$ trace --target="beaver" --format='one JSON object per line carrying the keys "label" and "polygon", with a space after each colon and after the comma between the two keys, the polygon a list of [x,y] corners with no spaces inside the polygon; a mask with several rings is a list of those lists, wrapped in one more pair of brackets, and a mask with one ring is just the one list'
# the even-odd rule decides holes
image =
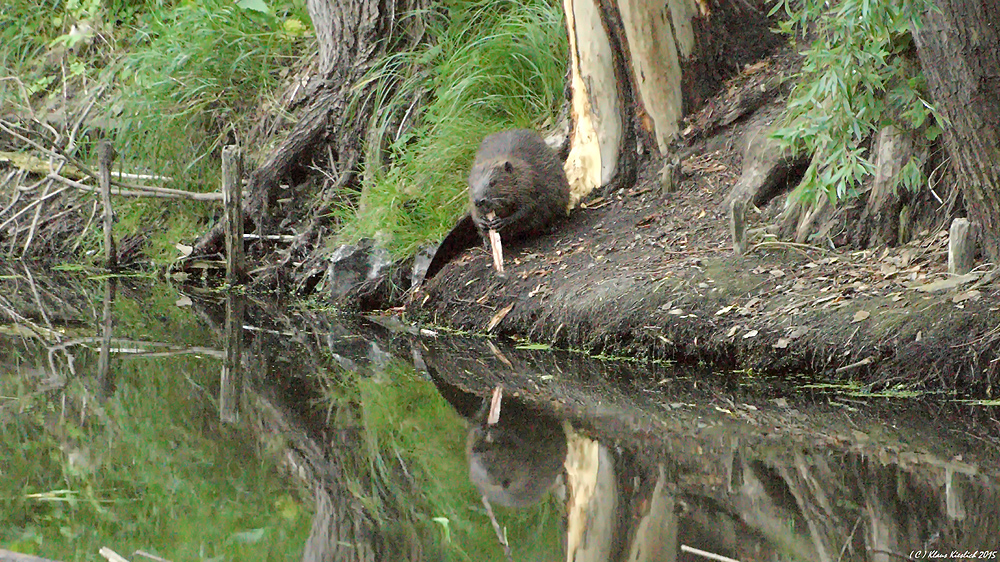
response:
{"label": "beaver", "polygon": [[[488,230],[497,230],[506,242],[539,235],[556,219],[565,215],[569,200],[569,184],[560,159],[536,131],[522,129],[499,132],[486,136],[478,149],[469,177],[469,201],[470,215],[484,242],[488,245]],[[487,218],[493,212],[494,218]]]}
{"label": "beaver", "polygon": [[[479,148],[469,176],[469,212],[461,218],[434,251],[433,256],[424,273],[413,284],[426,283],[455,257],[481,240],[489,251],[489,229],[498,230],[506,243],[540,234],[555,220],[565,214],[569,198],[569,185],[559,157],[536,132],[529,130],[511,130],[490,135],[484,138]],[[485,219],[491,212],[496,217],[492,220]]]}

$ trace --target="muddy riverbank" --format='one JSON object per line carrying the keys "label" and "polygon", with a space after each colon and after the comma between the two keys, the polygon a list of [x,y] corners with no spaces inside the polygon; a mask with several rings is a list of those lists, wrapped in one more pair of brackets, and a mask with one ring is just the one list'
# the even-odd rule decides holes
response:
{"label": "muddy riverbank", "polygon": [[[495,273],[489,253],[477,246],[452,261],[410,298],[405,315],[416,321],[591,352],[711,363],[719,367],[782,373],[806,372],[853,380],[881,390],[898,388],[970,391],[980,396],[993,396],[998,378],[1000,303],[991,265],[986,264],[964,277],[947,274],[947,222],[923,225],[906,245],[857,251],[830,248],[830,243],[800,244],[779,241],[765,232],[784,206],[784,195],[749,213],[751,244],[745,256],[733,255],[725,199],[739,176],[748,135],[759,134],[762,123],[750,121],[697,143],[680,163],[681,179],[675,191],[664,191],[659,175],[666,160],[650,160],[633,188],[592,197],[547,235],[506,249],[506,274]],[[830,240],[850,234],[834,232]]]}

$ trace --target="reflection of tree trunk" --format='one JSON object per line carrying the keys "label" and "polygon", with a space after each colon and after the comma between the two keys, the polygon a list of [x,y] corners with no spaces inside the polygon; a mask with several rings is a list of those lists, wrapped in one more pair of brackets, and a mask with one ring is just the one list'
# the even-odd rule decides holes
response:
{"label": "reflection of tree trunk", "polygon": [[[365,467],[358,433],[350,427],[330,426],[327,418],[316,414],[307,404],[315,400],[315,389],[298,386],[305,377],[324,370],[329,357],[323,355],[323,341],[336,341],[337,327],[314,327],[310,333],[317,334],[315,345],[298,343],[279,330],[259,330],[249,340],[245,368],[247,388],[244,392],[242,416],[250,420],[263,443],[284,443],[281,457],[287,472],[312,492],[316,502],[311,533],[305,546],[303,560],[309,562],[372,562],[385,554],[378,526],[362,503],[348,488],[351,481],[366,490],[370,485],[369,475]],[[267,317],[279,325],[285,319],[280,311],[273,310],[263,313],[250,302],[246,317]]]}
{"label": "reflection of tree trunk", "polygon": [[[262,438],[277,437],[286,444],[282,457],[288,472],[312,490],[316,502],[311,531],[303,553],[303,562],[370,562],[376,560],[380,543],[375,524],[360,503],[349,491],[345,479],[360,476],[349,469],[352,459],[360,453],[354,439],[345,435],[323,443],[314,438],[315,431],[307,420],[302,419],[295,409],[298,404],[287,403],[293,398],[281,392],[267,398],[264,392],[253,396],[249,401],[253,408],[245,412],[254,418]],[[263,371],[250,369],[259,374]]]}
{"label": "reflection of tree trunk", "polygon": [[899,521],[897,505],[900,501],[895,492],[895,482],[884,477],[882,471],[874,470],[870,466],[865,469],[867,476],[863,491],[868,525],[866,532],[866,546],[872,553],[872,562],[892,562],[899,559],[892,553],[899,552],[900,548],[910,544],[920,544],[919,537],[907,537]]}
{"label": "reflection of tree trunk", "polygon": [[567,559],[576,562],[596,562],[610,560],[615,544],[618,516],[618,507],[621,500],[614,467],[614,460],[607,448],[597,442],[579,435],[571,435],[569,442],[569,453],[566,459],[567,489]]}
{"label": "reflection of tree trunk", "polygon": [[113,278],[108,278],[105,283],[103,303],[102,322],[102,337],[98,363],[98,385],[104,397],[109,397],[114,392],[115,382],[110,372],[110,349],[113,332],[112,308],[117,281]]}
{"label": "reflection of tree trunk", "polygon": [[352,511],[344,507],[351,502],[350,497],[333,497],[328,489],[316,485],[314,494],[315,502],[315,511],[311,532],[304,549],[303,562],[367,562],[375,560],[375,552],[370,542],[371,536],[366,536],[367,541],[352,542],[359,536],[370,535],[370,528],[366,525],[362,526],[361,522]]}
{"label": "reflection of tree trunk", "polygon": [[662,465],[659,465],[655,487],[647,506],[647,511],[642,517],[636,529],[626,561],[631,562],[649,561],[676,562],[678,550],[678,511],[673,491],[667,478]]}

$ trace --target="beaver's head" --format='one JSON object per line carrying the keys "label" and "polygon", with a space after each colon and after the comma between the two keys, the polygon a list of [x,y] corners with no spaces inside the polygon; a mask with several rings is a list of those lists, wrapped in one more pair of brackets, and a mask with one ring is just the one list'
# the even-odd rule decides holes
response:
{"label": "beaver's head", "polygon": [[470,200],[476,211],[481,217],[493,212],[500,218],[511,214],[515,205],[518,190],[519,176],[516,165],[509,160],[505,159],[480,163],[473,168],[469,178]]}

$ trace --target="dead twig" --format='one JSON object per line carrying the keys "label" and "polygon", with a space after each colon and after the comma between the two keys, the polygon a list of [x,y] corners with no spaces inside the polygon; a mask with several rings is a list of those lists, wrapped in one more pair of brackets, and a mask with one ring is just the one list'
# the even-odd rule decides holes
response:
{"label": "dead twig", "polygon": [[[22,249],[22,256],[26,256],[40,220],[43,205],[37,205],[29,230],[27,238]],[[42,199],[45,199],[45,197],[51,189],[53,182],[47,182],[42,194]]]}
{"label": "dead twig", "polygon": [[512,552],[506,537],[506,532],[502,530],[498,521],[494,513],[491,505],[486,496],[482,496],[482,502],[486,510],[499,542],[503,548],[507,560],[513,562]]}

